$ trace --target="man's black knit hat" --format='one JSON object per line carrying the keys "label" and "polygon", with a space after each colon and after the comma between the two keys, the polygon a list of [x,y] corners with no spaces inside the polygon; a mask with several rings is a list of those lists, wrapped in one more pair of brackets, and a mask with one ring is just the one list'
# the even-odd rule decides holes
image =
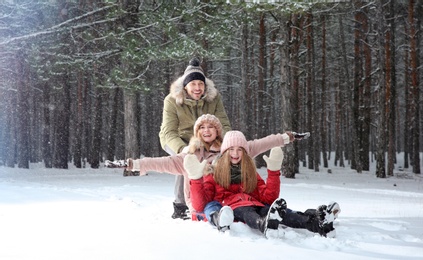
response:
{"label": "man's black knit hat", "polygon": [[184,87],[190,82],[194,80],[200,80],[204,82],[205,84],[205,76],[203,71],[201,67],[200,66],[200,62],[198,58],[192,58],[190,62],[184,73],[183,78],[184,76],[183,85]]}

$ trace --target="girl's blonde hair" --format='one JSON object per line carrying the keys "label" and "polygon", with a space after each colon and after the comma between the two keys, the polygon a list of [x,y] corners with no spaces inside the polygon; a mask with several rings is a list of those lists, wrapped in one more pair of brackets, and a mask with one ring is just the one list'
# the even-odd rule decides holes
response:
{"label": "girl's blonde hair", "polygon": [[[243,147],[242,150],[242,158],[240,163],[241,171],[241,179],[242,191],[246,193],[251,193],[256,189],[257,183],[257,177],[256,166],[254,161],[247,153]],[[231,181],[231,165],[230,156],[228,150],[226,150],[217,161],[214,170],[214,178],[216,182],[221,186],[227,189],[230,187]]]}

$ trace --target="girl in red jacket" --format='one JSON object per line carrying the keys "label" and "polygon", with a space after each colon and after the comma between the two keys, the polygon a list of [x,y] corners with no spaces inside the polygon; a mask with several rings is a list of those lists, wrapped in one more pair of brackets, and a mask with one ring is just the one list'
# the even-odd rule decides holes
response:
{"label": "girl in red jacket", "polygon": [[[245,136],[240,131],[229,131],[225,136],[221,148],[221,156],[217,161],[213,171],[215,173],[203,176],[205,162],[200,163],[195,156],[187,155],[184,161],[185,168],[191,181],[191,196],[193,207],[198,211],[203,211],[207,203],[214,201],[221,203],[225,207],[220,210],[220,214],[230,215],[232,209],[234,219],[245,223],[251,228],[260,230],[265,235],[267,228],[278,229],[279,221],[272,220],[281,217],[277,213],[273,215],[269,214],[269,205],[279,198],[280,186],[280,170],[283,158],[283,153],[280,147],[273,148],[270,153],[270,157],[264,157],[268,167],[267,184],[256,171],[256,167],[254,162],[247,152],[248,148]],[[220,220],[219,212],[215,212],[211,217],[210,222],[216,222]],[[213,223],[218,227],[226,227],[221,223]],[[283,202],[282,204],[280,208],[283,209]]]}
{"label": "girl in red jacket", "polygon": [[[209,114],[204,114],[197,119],[193,128],[194,136],[191,138],[189,146],[187,148],[188,152],[195,155],[200,162],[205,161],[212,163],[216,157],[220,154],[220,150],[224,135],[224,129],[220,121],[216,116]],[[192,206],[190,195],[189,179],[183,165],[183,161],[187,151],[175,155],[162,157],[145,157],[138,159],[127,159],[128,166],[124,172],[124,176],[145,175],[149,171],[162,172],[177,175],[184,175],[184,191],[185,201],[194,218],[202,217],[202,214],[197,215]],[[269,135],[263,138],[248,141],[247,144],[248,149],[246,150],[252,158],[276,146],[283,147],[288,144],[293,142],[295,139],[293,132],[288,132]],[[189,219],[186,209],[175,204],[175,209],[176,215],[181,215],[183,219]],[[218,203],[214,202],[206,207],[211,211],[219,211],[222,206]],[[107,167],[114,167],[116,162],[119,167],[126,164],[123,160],[115,162],[106,161]]]}
{"label": "girl in red jacket", "polygon": [[[280,171],[283,159],[283,153],[280,147],[272,148],[269,157],[264,156],[267,166],[268,177],[266,183],[257,172],[254,161],[247,153],[247,142],[245,137],[240,131],[229,131],[224,137],[221,147],[221,156],[217,160],[213,169],[213,174],[204,174],[206,162],[200,163],[194,155],[187,155],[184,160],[184,166],[190,180],[190,187],[192,204],[195,210],[203,211],[208,203],[215,201],[225,206],[219,211],[211,212],[209,219],[214,225],[224,231],[228,229],[233,220],[244,222],[251,228],[260,230],[265,236],[268,229],[278,230],[279,223],[296,228],[306,228],[311,231],[326,235],[333,227],[332,222],[339,212],[339,207],[336,202],[337,212],[327,212],[327,208],[320,210],[309,210],[304,213],[287,210],[285,201],[279,197],[280,187]],[[324,226],[331,214],[337,214],[331,221],[331,228]],[[227,222],[222,225],[222,221]]]}

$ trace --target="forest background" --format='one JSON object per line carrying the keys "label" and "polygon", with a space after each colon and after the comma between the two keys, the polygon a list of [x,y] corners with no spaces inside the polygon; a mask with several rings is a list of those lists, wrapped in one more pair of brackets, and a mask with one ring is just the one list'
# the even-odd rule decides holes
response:
{"label": "forest background", "polygon": [[284,175],[294,179],[300,163],[317,172],[328,167],[329,156],[335,156],[335,165],[354,168],[357,172],[368,171],[370,162],[376,160],[376,176],[382,178],[392,175],[397,154],[404,151],[404,164],[400,168],[412,168],[413,173],[419,174],[421,170],[420,153],[422,149],[422,76],[421,69],[422,1],[415,0],[289,1],[209,1],[41,0],[16,1],[0,0],[0,166],[28,168],[30,162],[43,162],[46,168],[67,168],[70,162],[77,167],[99,168],[105,159],[120,159],[144,156],[163,156],[158,137],[162,115],[163,99],[169,92],[169,85],[181,75],[192,57],[200,57],[206,75],[212,79],[221,93],[233,129],[242,130],[249,140],[288,130],[300,132],[309,131],[311,136],[306,145],[286,147]]}

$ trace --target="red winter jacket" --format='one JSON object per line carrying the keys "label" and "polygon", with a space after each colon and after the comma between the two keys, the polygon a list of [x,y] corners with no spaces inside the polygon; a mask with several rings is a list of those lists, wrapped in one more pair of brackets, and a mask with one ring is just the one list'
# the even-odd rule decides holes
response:
{"label": "red winter jacket", "polygon": [[227,190],[215,182],[212,174],[207,175],[197,180],[191,180],[190,185],[191,199],[193,208],[197,211],[202,212],[206,204],[214,200],[219,202],[224,206],[229,206],[233,209],[243,206],[264,206],[264,204],[271,204],[279,197],[280,187],[280,171],[275,171],[267,170],[268,172],[267,185],[257,172],[257,187],[252,193],[244,193],[241,188],[241,184],[231,184]]}

